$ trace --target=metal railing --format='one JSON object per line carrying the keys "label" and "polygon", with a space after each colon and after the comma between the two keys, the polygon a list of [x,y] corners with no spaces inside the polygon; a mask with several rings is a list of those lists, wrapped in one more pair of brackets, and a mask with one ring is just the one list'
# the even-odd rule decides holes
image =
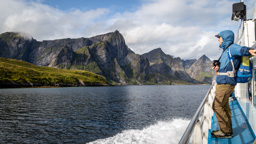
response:
{"label": "metal railing", "polygon": [[195,126],[199,120],[201,114],[203,110],[205,104],[208,100],[208,98],[210,94],[211,91],[215,85],[215,82],[213,82],[212,86],[211,86],[203,100],[197,110],[189,124],[180,141],[179,140],[179,144],[186,144],[188,143],[193,131],[195,127]]}

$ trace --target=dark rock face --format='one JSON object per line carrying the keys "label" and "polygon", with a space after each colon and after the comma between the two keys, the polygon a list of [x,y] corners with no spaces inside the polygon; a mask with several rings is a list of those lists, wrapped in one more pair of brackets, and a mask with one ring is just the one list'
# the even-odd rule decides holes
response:
{"label": "dark rock face", "polygon": [[213,78],[215,74],[214,70],[211,69],[211,67],[212,61],[206,56],[204,55],[198,59],[188,70],[188,74],[193,78],[204,83],[210,83],[212,82],[212,78]]}
{"label": "dark rock face", "polygon": [[191,76],[188,75],[185,70],[192,65],[192,63],[196,60],[186,61],[167,55],[159,48],[142,55],[135,54],[132,50],[128,48],[122,35],[117,31],[100,35],[89,38],[68,39],[49,40],[40,42],[33,39],[27,39],[16,33],[4,33],[0,35],[0,57],[17,59],[29,62],[39,66],[46,66],[64,69],[78,69],[85,70],[105,76],[110,82],[122,84],[145,84],[149,83],[160,84],[171,84],[173,80],[181,80],[190,83],[198,83],[198,81],[194,80],[194,73],[193,68],[190,68]]}
{"label": "dark rock face", "polygon": [[142,55],[147,58],[149,61],[153,72],[158,73],[165,76],[166,77],[171,80],[172,79],[174,78],[192,83],[200,83],[190,77],[186,72],[182,61],[179,57],[177,58],[175,58],[171,56],[164,53],[161,48],[157,48],[145,54]]}
{"label": "dark rock face", "polygon": [[192,65],[194,63],[198,60],[194,59],[190,59],[188,60],[182,60],[184,68],[187,69],[189,69]]}
{"label": "dark rock face", "polygon": [[142,55],[144,57],[148,59],[153,72],[169,74],[174,74],[174,71],[170,68],[172,64],[173,60],[173,57],[169,55],[167,55],[163,52],[161,48],[156,48],[158,49],[155,49],[149,52]]}
{"label": "dark rock face", "polygon": [[104,41],[106,42],[100,42],[96,44],[91,47],[91,52],[95,61],[96,61],[100,68],[103,72],[103,75],[107,77],[107,78],[116,82],[118,82],[126,84],[126,82],[124,78],[119,76],[123,73],[123,71],[118,64],[118,63],[115,56],[116,54],[111,52],[113,52],[113,49],[110,48],[112,47],[108,42]]}
{"label": "dark rock face", "polygon": [[0,57],[17,59],[19,60],[28,61],[29,59],[29,52],[32,48],[33,44],[37,42],[33,39],[30,40],[23,37],[20,34],[16,33],[8,33],[8,32],[0,35],[0,48],[1,54],[0,52]]}
{"label": "dark rock face", "polygon": [[150,69],[148,62],[148,61],[133,52],[126,46],[125,41],[122,35],[117,31],[115,31],[115,32],[97,36],[90,38],[93,42],[95,42],[90,48],[90,52],[94,59],[98,64],[100,68],[103,72],[103,75],[112,80],[119,83],[126,84],[142,84],[146,81],[145,76],[149,73]]}
{"label": "dark rock face", "polygon": [[79,39],[68,39],[50,40],[41,42],[37,42],[37,43],[33,45],[33,49],[30,51],[29,56],[29,62],[39,66],[49,66],[52,62],[53,59],[54,61],[57,57],[57,56],[63,48],[67,48],[70,50],[75,51],[85,46],[89,46],[92,45],[92,41],[88,40],[90,39],[81,38]]}
{"label": "dark rock face", "polygon": [[66,46],[62,48],[56,57],[56,65],[60,65],[64,66],[61,68],[68,69],[69,69],[72,63],[72,61],[74,57],[74,53],[72,49],[73,48],[71,48],[67,46]]}
{"label": "dark rock face", "polygon": [[51,40],[39,42],[33,39],[31,40],[26,40],[21,36],[17,33],[5,33],[1,35],[0,39],[0,43],[1,57],[17,59],[23,60],[34,64],[40,66],[47,66],[65,69],[80,69],[90,71],[105,76],[107,79],[116,83],[127,84],[143,84],[147,79],[151,69],[150,68],[148,60],[139,55],[136,54],[128,48],[122,35],[117,31],[106,34],[97,36],[91,38],[67,39]]}

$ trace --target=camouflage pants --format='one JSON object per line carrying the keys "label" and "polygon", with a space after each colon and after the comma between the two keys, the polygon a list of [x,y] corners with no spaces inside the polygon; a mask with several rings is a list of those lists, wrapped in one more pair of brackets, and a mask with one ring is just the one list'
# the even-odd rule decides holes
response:
{"label": "camouflage pants", "polygon": [[233,91],[235,87],[234,85],[226,84],[217,84],[216,89],[216,95],[213,104],[213,109],[216,115],[221,131],[225,133],[232,133],[232,127],[231,112],[229,104],[229,97]]}

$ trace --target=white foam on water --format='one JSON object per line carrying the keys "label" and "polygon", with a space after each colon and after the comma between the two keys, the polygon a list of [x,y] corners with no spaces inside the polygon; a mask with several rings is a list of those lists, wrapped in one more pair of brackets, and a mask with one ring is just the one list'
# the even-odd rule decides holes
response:
{"label": "white foam on water", "polygon": [[105,139],[101,139],[88,143],[91,144],[177,144],[187,127],[190,121],[191,120],[181,118],[177,118],[167,121],[160,121],[157,123],[141,130],[136,130],[134,129],[130,130],[126,130],[112,137],[110,137]]}

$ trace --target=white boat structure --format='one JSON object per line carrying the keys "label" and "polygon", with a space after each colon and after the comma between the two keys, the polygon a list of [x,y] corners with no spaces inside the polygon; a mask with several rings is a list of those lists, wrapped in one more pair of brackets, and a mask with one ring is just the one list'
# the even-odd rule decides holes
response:
{"label": "white boat structure", "polygon": [[[215,138],[211,137],[211,131],[219,129],[219,126],[215,115],[212,108],[213,101],[215,97],[216,85],[215,80],[213,83],[189,124],[180,141],[179,144],[186,144],[190,143],[195,144],[256,144],[255,136],[256,130],[256,56],[249,58],[253,65],[253,77],[250,83],[238,83],[236,86],[231,98],[229,102],[232,114],[232,120],[233,136],[231,139],[219,138]],[[232,20],[241,20],[241,24],[235,41],[238,45],[256,48],[256,5],[254,8],[254,14],[253,19],[246,19],[246,7],[243,2],[233,4],[233,9]]]}

